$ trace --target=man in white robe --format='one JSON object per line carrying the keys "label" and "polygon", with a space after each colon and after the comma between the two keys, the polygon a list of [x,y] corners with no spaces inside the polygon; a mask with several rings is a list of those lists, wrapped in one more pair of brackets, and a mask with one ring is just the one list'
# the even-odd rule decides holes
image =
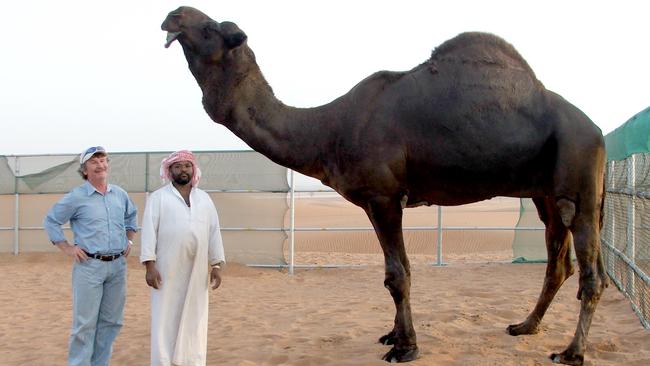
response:
{"label": "man in white robe", "polygon": [[200,171],[191,152],[182,149],[165,158],[161,165],[161,177],[170,182],[151,194],[147,200],[142,223],[142,240],[140,261],[147,267],[146,280],[151,289],[151,366],[181,365],[185,366],[206,365],[209,291],[210,282],[215,290],[221,283],[220,269],[225,259],[217,211],[209,195],[196,187],[200,178]]}

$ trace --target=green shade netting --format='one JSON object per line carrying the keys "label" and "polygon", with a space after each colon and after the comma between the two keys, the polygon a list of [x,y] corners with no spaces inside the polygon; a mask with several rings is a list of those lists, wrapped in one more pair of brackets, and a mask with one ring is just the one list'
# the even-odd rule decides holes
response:
{"label": "green shade netting", "polygon": [[650,152],[650,106],[634,116],[622,125],[610,133],[605,136],[605,141],[607,152],[607,161],[613,161],[623,160],[634,154]]}

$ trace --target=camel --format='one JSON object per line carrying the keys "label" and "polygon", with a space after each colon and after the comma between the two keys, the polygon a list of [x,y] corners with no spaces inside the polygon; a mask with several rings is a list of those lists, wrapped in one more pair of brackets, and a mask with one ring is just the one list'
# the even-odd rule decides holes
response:
{"label": "camel", "polygon": [[418,358],[418,351],[410,304],[411,273],[402,235],[402,213],[405,208],[423,205],[460,205],[501,196],[532,198],[545,227],[548,262],[541,293],[535,307],[523,322],[509,326],[506,331],[513,336],[537,333],[544,315],[561,285],[574,271],[570,253],[572,237],[580,273],[578,295],[581,306],[576,332],[571,342],[563,352],[550,354],[553,362],[571,365],[583,365],[587,336],[597,304],[607,283],[599,242],[603,208],[605,153],[602,132],[584,113],[557,94],[545,89],[527,63],[511,45],[495,35],[480,33],[463,33],[435,48],[428,60],[408,71],[400,72],[380,71],[361,81],[346,94],[323,106],[312,108],[294,108],[280,102],[265,79],[247,42],[247,36],[234,22],[216,22],[196,8],[182,7],[169,13],[161,27],[167,34],[166,48],[176,40],[180,43],[191,71],[203,93],[203,106],[212,120],[225,126],[254,149],[279,164],[320,180],[366,212],[378,237],[385,259],[385,285],[393,299],[396,311],[392,330],[378,339],[381,343],[393,346],[382,358],[389,362],[406,362]]}

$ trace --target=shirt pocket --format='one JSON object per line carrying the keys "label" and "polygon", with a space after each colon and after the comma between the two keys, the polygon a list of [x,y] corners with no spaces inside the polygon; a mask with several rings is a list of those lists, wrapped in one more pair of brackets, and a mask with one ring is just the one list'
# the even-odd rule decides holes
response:
{"label": "shirt pocket", "polygon": [[109,214],[111,225],[119,229],[125,229],[125,219],[124,217],[126,208],[126,204],[123,200],[116,196],[112,196],[107,201],[107,207]]}

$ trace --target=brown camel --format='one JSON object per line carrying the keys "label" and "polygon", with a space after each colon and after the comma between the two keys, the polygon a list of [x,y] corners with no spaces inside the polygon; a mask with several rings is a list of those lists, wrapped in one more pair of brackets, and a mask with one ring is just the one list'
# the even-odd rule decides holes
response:
{"label": "brown camel", "polygon": [[377,72],[359,83],[346,94],[323,106],[303,109],[286,106],[276,98],[256,63],[254,54],[247,44],[247,35],[232,22],[216,22],[195,8],[181,7],[168,15],[161,28],[168,32],[167,47],[176,39],[181,45],[189,66],[203,93],[203,106],[213,120],[224,125],[256,150],[277,163],[320,180],[366,212],[378,236],[385,258],[385,285],[394,300],[396,311],[393,330],[378,340],[393,347],[382,357],[389,362],[414,361],[418,353],[410,306],[410,268],[402,237],[402,212],[404,208],[422,205],[459,205],[502,196],[532,198],[546,227],[546,244],[549,258],[543,287],[536,306],[524,321],[506,328],[510,335],[532,334],[538,332],[541,320],[559,288],[573,272],[570,250],[572,233],[580,274],[578,297],[582,303],[575,337],[563,352],[550,355],[554,362],[575,365],[583,364],[587,336],[595,309],[607,282],[599,246],[599,235],[602,219],[605,154],[602,132],[581,111],[556,94],[545,89],[526,62],[511,45],[493,35],[478,33],[461,34],[435,49],[429,60],[406,72]]}

